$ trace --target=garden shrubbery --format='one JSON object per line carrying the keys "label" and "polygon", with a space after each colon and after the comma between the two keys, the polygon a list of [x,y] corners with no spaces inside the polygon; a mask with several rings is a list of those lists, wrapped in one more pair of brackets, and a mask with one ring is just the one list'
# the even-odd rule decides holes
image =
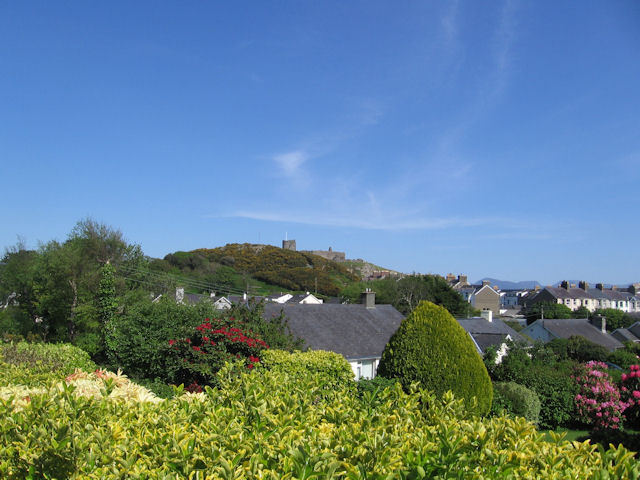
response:
{"label": "garden shrubbery", "polygon": [[[109,374],[78,375],[54,387],[18,400],[0,402],[0,476],[9,480],[27,478],[230,478],[265,479],[300,478],[335,479],[384,478],[547,478],[551,479],[598,478],[636,479],[640,474],[640,466],[625,448],[606,450],[586,443],[569,443],[554,435],[549,443],[527,420],[500,416],[489,419],[468,416],[463,401],[454,399],[450,393],[438,396],[424,390],[405,391],[397,385],[380,390],[375,409],[342,386],[335,386],[333,396],[318,398],[318,375],[295,376],[277,368],[238,369],[228,364],[218,373],[219,388],[162,401],[147,401],[146,397],[113,395],[117,383],[127,386],[127,382]],[[80,380],[87,380],[91,395],[78,394]],[[281,363],[289,361],[281,354]]]}
{"label": "garden shrubbery", "polygon": [[385,348],[378,369],[378,374],[388,378],[397,378],[406,390],[414,382],[419,382],[423,388],[430,390],[439,396],[450,390],[459,398],[463,399],[470,410],[480,414],[485,414],[489,412],[492,400],[492,384],[486,369],[470,337],[446,309],[429,302],[421,302],[415,310],[403,321]]}
{"label": "garden shrubbery", "polygon": [[535,424],[539,422],[541,403],[538,395],[532,390],[522,385],[512,382],[498,382],[493,384],[494,390],[494,395],[492,409],[493,414],[500,414],[503,410],[507,413],[516,416],[520,416]]}

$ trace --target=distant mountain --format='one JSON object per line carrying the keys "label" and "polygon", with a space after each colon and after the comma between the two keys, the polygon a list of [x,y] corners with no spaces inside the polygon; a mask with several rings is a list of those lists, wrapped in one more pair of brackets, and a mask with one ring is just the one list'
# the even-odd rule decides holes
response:
{"label": "distant mountain", "polygon": [[532,289],[537,286],[541,286],[540,282],[534,281],[523,281],[515,282],[502,280],[491,278],[486,277],[475,283],[480,285],[484,280],[491,282],[492,287],[497,285],[499,289],[504,290],[511,290]]}

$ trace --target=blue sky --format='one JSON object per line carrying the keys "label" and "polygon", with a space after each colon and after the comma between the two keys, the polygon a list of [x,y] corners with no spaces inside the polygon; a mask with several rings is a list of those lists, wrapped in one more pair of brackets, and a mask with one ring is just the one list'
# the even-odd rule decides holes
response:
{"label": "blue sky", "polygon": [[52,239],[63,240],[76,222],[86,216],[120,229],[129,241],[140,244],[147,255],[161,257],[170,252],[242,242],[279,245],[286,234],[302,249],[332,249],[404,272],[467,274],[472,281],[486,276],[512,280],[537,280],[545,284],[566,278],[621,283],[640,280],[640,207],[640,2],[632,1],[565,2],[303,2],[3,2],[0,6],[0,166],[3,196],[0,246],[13,246],[20,234],[31,248]]}

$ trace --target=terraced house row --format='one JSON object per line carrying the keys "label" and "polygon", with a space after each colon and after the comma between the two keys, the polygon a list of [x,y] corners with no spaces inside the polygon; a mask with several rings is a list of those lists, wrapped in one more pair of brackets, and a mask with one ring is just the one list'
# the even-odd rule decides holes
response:
{"label": "terraced house row", "polygon": [[590,311],[609,308],[621,310],[628,313],[635,313],[640,312],[640,283],[633,284],[625,289],[619,289],[614,286],[606,289],[602,283],[596,284],[595,288],[591,288],[587,282],[581,281],[577,286],[566,281],[562,281],[559,287],[546,287],[535,293],[527,295],[525,305],[531,305],[542,302],[549,302],[563,304],[573,310],[584,306]]}

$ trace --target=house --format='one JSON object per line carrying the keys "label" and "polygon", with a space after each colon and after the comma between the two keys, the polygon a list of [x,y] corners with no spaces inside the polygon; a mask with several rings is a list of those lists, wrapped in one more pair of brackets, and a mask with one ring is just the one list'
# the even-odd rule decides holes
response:
{"label": "house", "polygon": [[627,328],[619,328],[613,331],[611,335],[618,340],[623,343],[629,342],[636,343],[640,343],[640,322],[636,322]]}
{"label": "house", "polygon": [[495,315],[500,315],[500,302],[501,296],[497,288],[492,288],[489,281],[486,280],[482,282],[482,286],[477,287],[475,291],[469,296],[469,302],[475,309],[482,310],[490,310]]}
{"label": "house", "polygon": [[566,281],[562,281],[559,287],[546,287],[531,298],[526,300],[527,306],[542,302],[549,302],[563,304],[573,311],[583,306],[592,312],[598,309],[602,309],[611,308],[621,310],[629,313],[636,312],[640,312],[640,299],[636,295],[636,284],[631,285],[627,290],[621,290],[614,286],[608,289],[601,283],[596,284],[596,288],[591,288],[587,282],[581,281],[577,286]]}
{"label": "house", "polygon": [[606,319],[602,317],[597,317],[592,319],[541,319],[537,320],[522,330],[521,334],[526,335],[535,340],[539,340],[545,343],[557,338],[561,338],[568,339],[573,336],[581,336],[590,341],[611,351],[624,347],[622,343],[611,335],[606,332]]}
{"label": "house", "polygon": [[215,292],[213,292],[209,295],[186,293],[184,292],[184,288],[179,287],[176,290],[175,298],[177,303],[187,303],[192,305],[204,300],[210,300],[217,310],[226,310],[230,309],[232,305],[232,301],[228,298],[224,296],[216,296]]}
{"label": "house", "polygon": [[451,273],[446,276],[446,280],[452,288],[461,295],[464,300],[469,302],[475,308],[479,310],[491,310],[495,316],[500,314],[501,296],[499,290],[491,287],[488,280],[483,281],[481,285],[471,285],[467,280],[467,275],[458,275],[457,278]]}
{"label": "house", "polygon": [[336,352],[344,356],[351,366],[357,380],[374,378],[384,348],[403,320],[403,315],[390,305],[375,304],[375,292],[369,291],[363,293],[361,304],[287,304],[265,303],[263,317],[269,319],[283,314],[293,335],[303,339],[306,346],[313,350],[324,350]]}
{"label": "house", "polygon": [[481,317],[458,319],[458,323],[462,326],[472,339],[479,354],[483,357],[489,347],[496,347],[497,351],[496,363],[500,363],[503,356],[508,352],[507,341],[530,343],[527,340],[501,320],[493,318],[493,314],[491,310],[484,310]]}

